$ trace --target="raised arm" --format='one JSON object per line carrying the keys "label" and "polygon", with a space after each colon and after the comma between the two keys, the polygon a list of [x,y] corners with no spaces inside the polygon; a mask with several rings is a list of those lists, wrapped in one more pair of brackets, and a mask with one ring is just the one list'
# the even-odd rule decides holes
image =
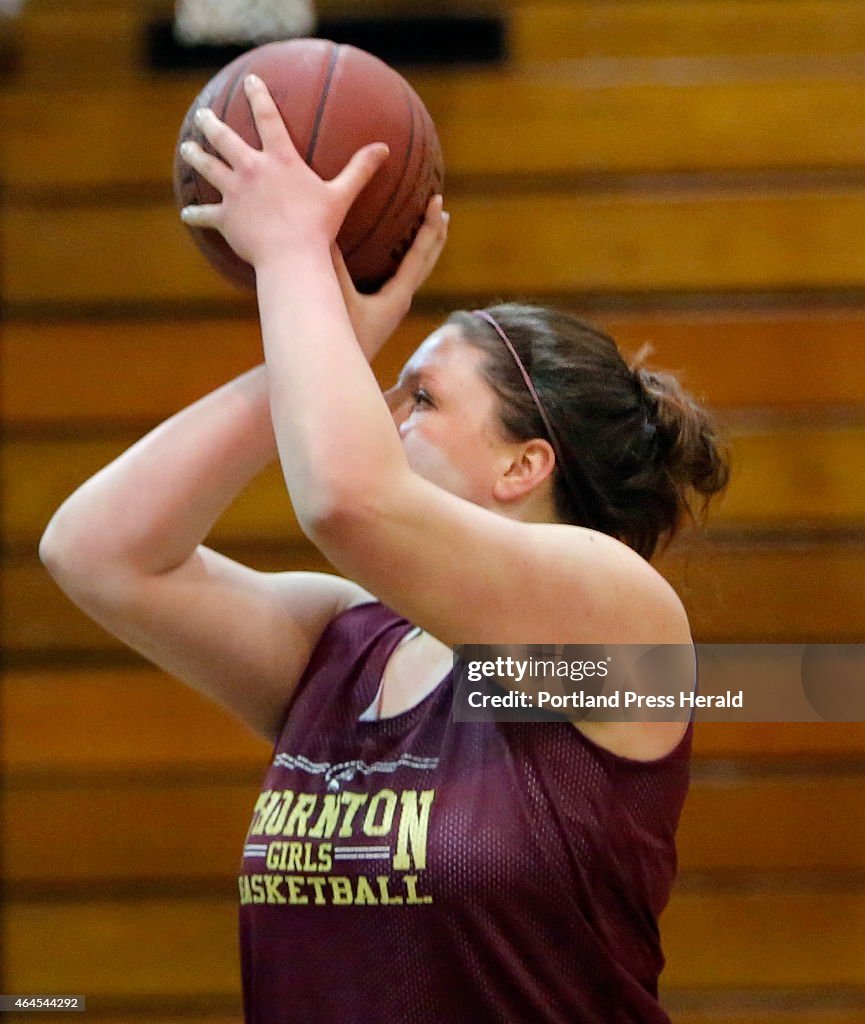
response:
{"label": "raised arm", "polygon": [[39,555],[60,586],[88,615],[143,655],[233,711],[257,732],[272,738],[294,686],[321,631],[335,612],[357,597],[357,589],[339,578],[309,574],[268,574],[256,572],[201,545],[214,522],[235,496],[275,455],[265,368],[259,366],[174,416],[81,486],[57,511],[43,535]]}
{"label": "raised arm", "polygon": [[[213,524],[235,497],[277,454],[270,408],[270,390],[264,365],[231,382],[165,422],[77,490],[59,509],[43,535],[39,554],[61,587],[85,612],[140,653],[236,713],[256,731],[272,739],[293,690],[325,626],[341,609],[370,597],[363,589],[336,576],[310,573],[260,573],[237,563],[202,545]],[[341,308],[348,313],[357,357],[366,366],[400,322],[441,251],[445,236],[434,207],[394,278],[377,295],[358,295],[334,246],[326,269],[342,294]]]}
{"label": "raised arm", "polygon": [[[241,256],[256,266],[257,287],[274,422],[284,474],[302,527],[334,565],[443,642],[688,642],[687,622],[677,597],[647,562],[619,541],[595,531],[539,521],[523,522],[506,513],[528,500],[542,475],[550,475],[549,444],[501,446],[491,464],[502,481],[486,488],[486,506],[458,486],[439,486],[410,464],[391,415],[360,352],[327,253],[347,209],[386,155],[380,148],[366,147],[333,181],[321,181],[299,157],[262,82],[249,78],[245,84],[264,150],[253,150],[210,112],[201,112],[200,125],[222,160],[189,143],[184,155],[223,195],[223,203],[185,210],[189,223],[218,228]],[[463,397],[461,405],[469,415],[476,408]],[[498,510],[492,512],[489,495],[495,491]]]}

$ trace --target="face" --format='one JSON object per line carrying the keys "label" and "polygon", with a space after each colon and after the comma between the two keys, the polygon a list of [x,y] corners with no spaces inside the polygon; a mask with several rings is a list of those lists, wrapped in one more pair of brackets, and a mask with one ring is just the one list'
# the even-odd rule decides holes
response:
{"label": "face", "polygon": [[406,363],[395,386],[385,393],[410,465],[416,473],[450,492],[486,507],[493,505],[492,491],[495,481],[510,463],[513,446],[505,438],[498,419],[496,395],[480,374],[483,353],[465,341],[458,327],[447,324],[428,337]]}

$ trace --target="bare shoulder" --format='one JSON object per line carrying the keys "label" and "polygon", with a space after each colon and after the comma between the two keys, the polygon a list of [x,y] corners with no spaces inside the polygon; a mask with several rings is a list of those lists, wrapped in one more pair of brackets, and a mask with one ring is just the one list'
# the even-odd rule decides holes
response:
{"label": "bare shoulder", "polygon": [[[537,542],[541,548],[557,548],[561,577],[558,583],[560,597],[573,593],[574,609],[580,609],[565,630],[565,636],[579,637],[581,642],[593,642],[611,645],[675,645],[686,653],[691,651],[693,644],[686,610],[674,588],[651,564],[630,548],[613,538],[593,531],[583,530],[580,545],[573,545],[571,528],[541,527]],[[646,763],[665,757],[677,747],[686,732],[688,722],[676,721],[590,722],[580,721],[573,725],[594,744],[621,757]],[[682,677],[682,687],[693,685],[693,678]],[[587,609],[593,614],[589,624],[586,618]]]}
{"label": "bare shoulder", "polygon": [[636,644],[691,644],[690,628],[684,605],[675,590],[659,571],[631,548],[613,537],[580,527],[543,524],[535,527],[534,547],[542,554],[542,562],[552,568],[550,584],[568,620],[563,626],[558,642],[586,642]]}
{"label": "bare shoulder", "polygon": [[309,614],[319,618],[329,619],[357,605],[373,602],[377,599],[361,586],[346,578],[330,573],[306,571],[286,571],[268,574],[274,599],[297,614]]}
{"label": "bare shoulder", "polygon": [[521,521],[477,505],[412,475],[389,504],[379,494],[330,523],[319,545],[337,570],[358,583],[404,617],[450,646],[467,643],[532,643],[607,642],[639,624],[640,636],[662,643],[657,631],[685,618],[668,584],[646,561],[620,541],[596,531],[569,524]]}

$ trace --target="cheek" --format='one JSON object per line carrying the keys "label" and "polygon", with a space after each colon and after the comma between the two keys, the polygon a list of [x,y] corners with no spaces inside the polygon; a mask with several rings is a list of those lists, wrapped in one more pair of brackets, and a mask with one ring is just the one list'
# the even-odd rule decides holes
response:
{"label": "cheek", "polygon": [[477,500],[475,493],[476,487],[467,471],[468,467],[454,454],[419,430],[410,430],[403,433],[403,446],[410,466],[419,475],[454,494],[473,500]]}

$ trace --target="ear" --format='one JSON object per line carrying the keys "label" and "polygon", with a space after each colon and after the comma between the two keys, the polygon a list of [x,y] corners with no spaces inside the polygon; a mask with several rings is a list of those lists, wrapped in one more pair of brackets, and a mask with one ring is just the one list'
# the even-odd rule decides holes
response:
{"label": "ear", "polygon": [[555,465],[555,454],[549,442],[543,439],[537,438],[515,446],[513,457],[506,469],[495,482],[493,490],[494,497],[500,502],[507,503],[519,500],[525,497],[551,476]]}

